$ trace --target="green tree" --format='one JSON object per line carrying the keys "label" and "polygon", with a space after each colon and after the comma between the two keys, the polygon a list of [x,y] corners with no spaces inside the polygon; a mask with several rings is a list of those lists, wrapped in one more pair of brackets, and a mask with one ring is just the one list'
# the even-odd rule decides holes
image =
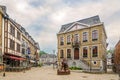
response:
{"label": "green tree", "polygon": [[40,51],[39,53],[41,57],[42,54],[48,54],[44,51]]}
{"label": "green tree", "polygon": [[114,53],[114,49],[110,49],[106,51],[108,52],[106,53],[110,53],[113,54]]}

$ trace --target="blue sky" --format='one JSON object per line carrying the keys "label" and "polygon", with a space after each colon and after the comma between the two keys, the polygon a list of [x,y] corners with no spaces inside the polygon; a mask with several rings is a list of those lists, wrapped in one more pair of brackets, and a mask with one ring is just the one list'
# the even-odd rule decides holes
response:
{"label": "blue sky", "polygon": [[75,21],[89,17],[97,15],[99,15],[102,22],[104,22],[105,27],[108,38],[107,41],[109,44],[108,48],[113,47],[114,47],[120,38],[120,16],[120,5],[119,7],[120,0],[0,0],[0,5],[5,5],[7,8],[7,12],[11,18],[15,20],[24,27],[26,28],[26,29],[34,39],[35,41],[39,42],[40,48],[40,49],[45,51],[51,54],[54,49],[57,51],[57,38],[56,34],[57,34],[61,26],[62,25],[71,22]]}

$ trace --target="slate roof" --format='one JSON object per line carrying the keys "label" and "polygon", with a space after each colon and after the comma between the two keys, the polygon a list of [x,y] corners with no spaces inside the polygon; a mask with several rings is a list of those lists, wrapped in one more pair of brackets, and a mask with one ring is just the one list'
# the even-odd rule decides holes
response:
{"label": "slate roof", "polygon": [[[100,23],[101,23],[100,19],[98,15],[91,17],[77,21],[74,21],[77,22],[82,23],[87,25],[91,25],[89,26],[94,25]],[[71,23],[70,23],[63,25],[62,26],[59,32],[59,33],[63,32],[73,24],[74,22],[73,22]]]}
{"label": "slate roof", "polygon": [[40,51],[39,43],[37,41],[35,44],[38,50],[39,49]]}
{"label": "slate roof", "polygon": [[42,58],[49,58],[47,57],[52,58],[56,58],[56,55],[52,54],[43,54],[39,57]]}

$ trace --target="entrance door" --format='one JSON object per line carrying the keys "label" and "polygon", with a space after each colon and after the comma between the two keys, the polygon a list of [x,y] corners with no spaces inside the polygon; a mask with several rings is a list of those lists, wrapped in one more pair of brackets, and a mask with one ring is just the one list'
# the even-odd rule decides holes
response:
{"label": "entrance door", "polygon": [[75,48],[74,51],[74,59],[77,59],[75,60],[79,59],[79,48]]}

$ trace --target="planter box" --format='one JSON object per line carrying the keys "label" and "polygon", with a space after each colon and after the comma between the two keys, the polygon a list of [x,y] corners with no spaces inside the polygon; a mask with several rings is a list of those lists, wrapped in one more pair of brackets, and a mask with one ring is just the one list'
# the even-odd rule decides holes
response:
{"label": "planter box", "polygon": [[63,71],[61,70],[57,70],[57,75],[69,75],[70,74],[70,70]]}

